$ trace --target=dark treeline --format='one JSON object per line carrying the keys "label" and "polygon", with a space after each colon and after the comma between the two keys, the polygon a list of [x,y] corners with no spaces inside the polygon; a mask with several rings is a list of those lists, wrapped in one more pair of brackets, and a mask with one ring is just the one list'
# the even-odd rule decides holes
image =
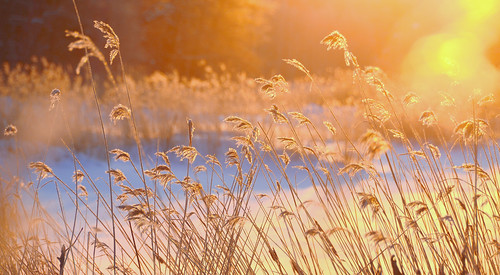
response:
{"label": "dark treeline", "polygon": [[[363,64],[378,65],[385,69],[394,69],[406,52],[411,45],[408,41],[424,33],[431,27],[424,25],[417,31],[404,33],[404,37],[400,40],[393,34],[414,22],[401,23],[401,18],[411,16],[407,3],[395,0],[379,1],[278,0],[106,0],[77,0],[85,31],[100,48],[106,44],[100,33],[93,28],[93,19],[110,23],[120,38],[123,55],[130,71],[143,72],[154,70],[176,70],[185,75],[199,75],[202,71],[201,63],[216,66],[223,64],[233,71],[244,71],[254,74],[266,74],[280,72],[298,73],[282,62],[282,58],[296,58],[313,71],[320,72],[326,68],[343,64],[341,53],[327,53],[319,41],[332,30],[339,30],[347,37],[353,50]],[[67,45],[73,40],[65,37],[65,30],[79,30],[72,0],[0,0],[0,36],[0,62],[29,62],[33,56],[45,57],[50,61],[75,67],[82,53],[67,51]]]}
{"label": "dark treeline", "polygon": [[[109,23],[120,37],[122,50],[127,63],[138,69],[177,70],[184,74],[196,74],[200,63],[215,65],[224,64],[236,70],[255,71],[262,69],[263,58],[260,51],[268,41],[269,29],[265,25],[273,8],[258,1],[248,0],[175,0],[171,1],[155,0],[140,1],[124,0],[88,0],[82,1],[76,0],[82,18],[85,34],[91,37],[97,46],[102,47],[106,43],[100,34],[93,26],[93,19]],[[66,47],[73,39],[65,37],[65,30],[79,30],[77,17],[71,0],[25,0],[21,1],[1,0],[1,18],[0,61],[9,63],[30,62],[33,56],[44,57],[53,62],[76,65],[82,53],[69,52]]]}

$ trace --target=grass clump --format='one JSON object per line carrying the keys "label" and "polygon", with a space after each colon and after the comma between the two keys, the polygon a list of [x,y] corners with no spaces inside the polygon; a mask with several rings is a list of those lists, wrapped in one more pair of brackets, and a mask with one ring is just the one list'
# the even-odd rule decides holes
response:
{"label": "grass clump", "polygon": [[[195,119],[182,122],[178,131],[184,135],[182,144],[161,151],[159,144],[154,155],[148,156],[142,148],[147,130],[156,132],[151,138],[159,139],[163,134],[140,115],[140,110],[150,108],[156,114],[170,109],[150,103],[175,94],[144,96],[125,75],[118,37],[109,25],[96,21],[96,27],[104,33],[110,48],[110,65],[115,58],[120,61],[121,78],[114,86],[115,97],[100,105],[103,98],[94,93],[98,124],[105,147],[107,181],[89,174],[80,159],[62,93],[52,91],[50,108],[64,124],[62,141],[72,156],[74,174],[71,180],[66,180],[42,161],[31,162],[32,182],[19,188],[19,182],[2,180],[2,225],[0,269],[4,272],[35,274],[91,273],[158,274],[391,274],[499,274],[498,189],[499,145],[481,107],[494,100],[492,96],[473,95],[468,103],[472,111],[461,123],[455,120],[451,132],[439,122],[449,119],[423,105],[417,94],[409,93],[398,98],[384,82],[381,72],[372,67],[362,68],[343,35],[333,31],[320,42],[328,48],[342,51],[359,96],[352,97],[359,115],[346,118],[339,115],[344,107],[331,104],[335,99],[323,91],[325,80],[314,76],[300,61],[288,59],[284,61],[306,74],[306,89],[322,106],[320,115],[300,104],[302,96],[294,97],[294,87],[281,75],[259,79],[249,87],[255,92],[246,94],[258,108],[240,113],[234,109],[245,108],[242,97],[221,92],[232,107],[215,112],[224,128],[231,132],[232,147],[226,148],[224,156],[202,153],[196,143]],[[179,97],[177,103],[193,116],[210,113],[201,106],[208,103],[217,108],[229,103],[207,98],[229,87],[235,89],[248,81],[245,77],[230,83],[225,75],[187,82],[158,73],[145,81],[144,87],[173,85],[193,92],[194,98]],[[122,125],[135,142],[137,152],[108,148],[108,143]],[[40,192],[49,185],[56,188],[57,214],[53,217],[40,202]],[[109,122],[100,114],[105,105],[113,102]],[[96,51],[89,42],[81,47],[86,50],[85,61]],[[456,109],[447,109],[452,121],[464,113]],[[97,91],[90,65],[86,62],[92,90]],[[3,133],[9,137],[17,133],[10,124]],[[7,219],[21,210],[25,220]],[[444,107],[453,106],[454,99],[446,95]],[[20,198],[28,194],[32,196],[29,202]],[[17,149],[14,156],[23,157]],[[123,99],[127,106],[118,103]]]}

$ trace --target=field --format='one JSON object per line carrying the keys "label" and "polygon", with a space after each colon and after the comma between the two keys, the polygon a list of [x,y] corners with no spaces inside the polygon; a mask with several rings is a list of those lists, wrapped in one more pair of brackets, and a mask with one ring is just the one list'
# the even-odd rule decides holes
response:
{"label": "field", "polygon": [[377,67],[361,65],[348,40],[338,31],[327,32],[320,42],[326,55],[340,55],[346,64],[318,75],[295,59],[282,59],[283,63],[294,71],[292,79],[279,73],[260,75],[234,72],[225,65],[197,64],[198,76],[187,76],[177,71],[156,71],[138,76],[128,73],[119,38],[111,25],[97,20],[93,24],[106,41],[106,47],[98,47],[83,31],[67,32],[69,48],[83,56],[75,71],[42,58],[33,58],[30,63],[4,64],[0,74],[0,116],[4,133],[0,140],[0,269],[3,274],[438,274],[500,274],[500,144],[500,120],[498,94],[484,79],[475,90],[473,82],[439,84],[435,90],[415,90]]}

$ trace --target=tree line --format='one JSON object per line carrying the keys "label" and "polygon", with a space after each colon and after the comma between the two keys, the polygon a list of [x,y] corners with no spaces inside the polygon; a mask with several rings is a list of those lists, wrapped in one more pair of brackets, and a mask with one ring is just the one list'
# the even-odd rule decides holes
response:
{"label": "tree line", "polygon": [[[401,6],[386,6],[374,15],[373,11],[383,4],[368,1],[364,6],[347,4],[341,1],[315,0],[135,0],[76,0],[82,19],[86,35],[90,36],[99,47],[104,47],[105,41],[93,25],[93,20],[104,21],[112,26],[120,38],[123,55],[129,67],[135,70],[175,70],[184,75],[194,75],[202,73],[201,63],[216,66],[222,64],[234,71],[243,71],[255,74],[267,74],[294,70],[282,62],[282,58],[296,58],[309,68],[314,70],[342,64],[342,56],[325,52],[319,41],[334,29],[343,32],[351,43],[351,47],[366,64],[381,64],[375,58],[383,54],[383,46],[397,17],[388,15]],[[28,63],[33,56],[44,57],[53,62],[75,66],[82,55],[66,50],[71,39],[64,36],[66,30],[79,30],[72,0],[0,0],[0,36],[0,62]],[[364,39],[371,43],[369,47],[357,41]],[[382,33],[374,28],[383,29]]]}

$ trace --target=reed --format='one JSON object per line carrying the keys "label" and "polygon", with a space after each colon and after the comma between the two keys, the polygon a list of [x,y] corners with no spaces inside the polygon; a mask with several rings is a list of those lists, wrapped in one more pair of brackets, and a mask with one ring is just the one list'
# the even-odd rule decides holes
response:
{"label": "reed", "polygon": [[[109,65],[99,49],[83,31],[67,33],[78,39],[70,49],[83,49],[96,108],[94,115],[104,143],[107,179],[96,178],[85,169],[70,128],[68,94],[54,89],[46,102],[53,114],[50,129],[61,116],[65,124],[61,141],[72,157],[74,171],[72,180],[66,181],[44,161],[33,161],[29,165],[33,178],[21,188],[21,178],[1,175],[0,248],[0,270],[5,273],[32,274],[105,274],[112,273],[137,274],[500,274],[499,243],[499,146],[495,132],[488,121],[493,118],[485,106],[495,103],[492,95],[473,94],[467,103],[472,111],[464,121],[452,120],[464,115],[450,95],[443,96],[442,106],[448,113],[438,112],[414,93],[399,95],[392,92],[377,68],[360,66],[345,37],[335,30],[321,41],[327,49],[342,51],[356,96],[337,105],[324,79],[316,76],[295,58],[283,61],[305,74],[302,86],[289,82],[281,75],[257,79],[250,85],[245,77],[229,84],[222,76],[213,76],[208,81],[194,80],[190,83],[175,76],[157,74],[145,80],[145,87],[174,85],[197,95],[193,98],[179,97],[177,102],[194,115],[207,114],[203,104],[213,104],[223,116],[220,127],[231,134],[232,147],[226,148],[224,157],[201,153],[204,148],[197,148],[197,119],[190,119],[177,126],[185,141],[162,152],[158,144],[155,155],[147,156],[143,147],[145,128],[152,126],[139,110],[150,106],[154,112],[170,111],[165,106],[151,104],[159,98],[139,95],[134,82],[127,80],[118,36],[108,24],[96,20],[95,25],[107,40],[105,48],[110,48]],[[109,67],[117,57],[120,62],[121,78],[118,82],[110,69],[105,70],[115,92],[99,97],[91,65],[91,55]],[[138,152],[129,154],[126,148],[116,149],[108,133],[127,131],[134,141]],[[50,184],[56,187],[57,215],[40,203],[41,190]],[[215,100],[211,97],[227,87],[237,88],[243,83],[255,91],[244,96],[224,94]],[[23,131],[9,124],[4,131],[4,138],[14,139]],[[321,114],[301,103],[308,96],[309,102],[320,102]],[[159,141],[163,132],[158,129],[149,129],[152,138]],[[356,116],[341,114],[346,105],[356,109]],[[107,121],[100,111],[114,105]],[[257,107],[237,112],[248,105],[245,96]],[[307,91],[296,96],[294,90],[298,85]],[[195,89],[212,90],[210,94],[193,93]],[[19,147],[13,155],[24,158]],[[180,163],[185,168],[180,174],[177,167]],[[126,100],[127,107],[119,103],[120,98]],[[31,206],[22,198],[29,195]],[[11,219],[7,217],[27,217],[27,219]],[[125,173],[119,167],[128,167]]]}

